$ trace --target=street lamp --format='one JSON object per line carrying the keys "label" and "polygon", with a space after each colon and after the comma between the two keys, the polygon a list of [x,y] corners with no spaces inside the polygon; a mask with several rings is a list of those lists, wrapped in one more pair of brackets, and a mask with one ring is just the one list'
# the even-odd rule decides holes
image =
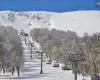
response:
{"label": "street lamp", "polygon": [[26,43],[26,37],[28,37],[28,34],[26,33],[24,33],[25,39],[25,45]]}
{"label": "street lamp", "polygon": [[43,74],[43,53],[44,52],[40,51],[41,57],[41,67],[40,74]]}

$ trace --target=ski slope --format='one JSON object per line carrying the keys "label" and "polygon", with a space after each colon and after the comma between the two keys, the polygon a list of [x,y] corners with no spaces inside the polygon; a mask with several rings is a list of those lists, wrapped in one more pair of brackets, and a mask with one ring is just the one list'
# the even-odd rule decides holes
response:
{"label": "ski slope", "polygon": [[100,32],[100,11],[91,10],[89,11],[78,11],[66,12],[62,13],[50,12],[34,11],[22,12],[4,11],[0,11],[0,25],[5,26],[12,26],[19,30],[23,29],[27,32],[29,33],[31,29],[36,28],[46,28],[50,29],[54,28],[66,31],[69,30],[75,31],[81,36],[86,32],[91,34],[96,32]]}

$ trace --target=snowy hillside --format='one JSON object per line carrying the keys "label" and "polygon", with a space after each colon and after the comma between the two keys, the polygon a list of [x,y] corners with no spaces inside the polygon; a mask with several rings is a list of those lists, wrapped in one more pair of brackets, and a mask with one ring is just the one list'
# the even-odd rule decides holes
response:
{"label": "snowy hillside", "polygon": [[63,13],[47,12],[35,11],[31,12],[33,11],[27,12],[20,12],[4,11],[0,11],[0,25],[7,26],[13,26],[19,30],[21,29],[25,29],[28,33],[32,28],[38,27],[52,29],[50,28],[54,28],[59,29],[67,31],[68,30],[76,31],[79,35],[81,35],[85,32],[90,32],[88,33],[96,32],[100,32],[100,11],[83,11],[67,12]]}

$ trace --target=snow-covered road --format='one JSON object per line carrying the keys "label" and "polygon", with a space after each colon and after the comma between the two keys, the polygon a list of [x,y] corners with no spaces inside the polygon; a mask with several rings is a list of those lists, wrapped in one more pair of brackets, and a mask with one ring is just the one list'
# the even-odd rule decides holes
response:
{"label": "snow-covered road", "polygon": [[[25,45],[23,41],[24,52],[23,56],[24,54],[24,63],[22,71],[20,77],[17,77],[16,73],[15,72],[15,76],[10,76],[12,75],[8,73],[4,74],[0,74],[1,80],[74,80],[74,74],[72,74],[72,71],[65,71],[61,70],[61,67],[52,67],[52,65],[48,64],[47,65],[44,61],[43,64],[43,72],[45,73],[41,74],[40,73],[40,59],[36,58],[38,57],[36,52],[34,55],[33,53],[33,58],[30,58],[30,50],[27,48],[30,46]],[[78,80],[82,80],[82,76],[80,75],[78,75]],[[87,76],[87,79],[85,76],[86,79],[84,80],[90,80]]]}

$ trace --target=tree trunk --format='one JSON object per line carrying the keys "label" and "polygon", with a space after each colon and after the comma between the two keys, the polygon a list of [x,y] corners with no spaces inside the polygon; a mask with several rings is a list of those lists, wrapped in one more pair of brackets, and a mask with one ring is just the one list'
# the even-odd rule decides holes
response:
{"label": "tree trunk", "polygon": [[95,63],[93,64],[94,68],[94,76],[96,77],[97,76],[97,72],[96,65]]}
{"label": "tree trunk", "polygon": [[74,66],[75,71],[74,80],[77,80],[77,73],[78,63],[76,62]]}
{"label": "tree trunk", "polygon": [[2,70],[3,68],[3,73],[5,73],[5,69],[3,65]]}
{"label": "tree trunk", "polygon": [[19,77],[20,75],[20,70],[19,72],[20,67],[16,67],[18,75]]}
{"label": "tree trunk", "polygon": [[12,71],[12,75],[14,75],[14,67],[13,65]]}
{"label": "tree trunk", "polygon": [[25,45],[26,43],[26,35],[25,37]]}

